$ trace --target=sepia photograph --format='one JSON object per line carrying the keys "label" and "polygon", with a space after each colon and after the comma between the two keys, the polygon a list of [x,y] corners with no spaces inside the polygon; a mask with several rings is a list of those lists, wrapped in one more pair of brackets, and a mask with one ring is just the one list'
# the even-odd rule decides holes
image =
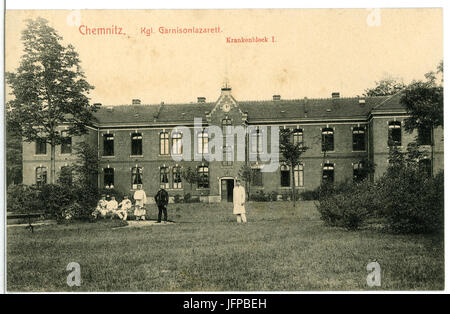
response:
{"label": "sepia photograph", "polygon": [[[166,293],[317,292],[443,291],[445,287],[444,239],[444,67],[443,8],[321,8],[193,9],[6,9],[4,19],[4,122],[5,264],[6,292],[162,292]],[[259,296],[218,302],[187,294],[179,308],[216,310],[267,309],[267,300]]]}

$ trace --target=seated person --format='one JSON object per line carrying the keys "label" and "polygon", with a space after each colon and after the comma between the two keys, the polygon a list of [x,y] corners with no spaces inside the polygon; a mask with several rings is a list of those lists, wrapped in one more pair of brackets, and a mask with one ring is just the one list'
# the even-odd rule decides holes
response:
{"label": "seated person", "polygon": [[127,220],[128,210],[130,210],[132,206],[132,204],[130,200],[129,201],[128,196],[125,195],[123,200],[122,201],[119,205],[119,209],[116,212],[120,219],[125,220]]}
{"label": "seated person", "polygon": [[106,205],[107,212],[111,214],[111,219],[113,218],[116,213],[116,212],[118,209],[118,202],[116,201],[114,196],[112,196],[110,201],[107,202],[107,207]]}
{"label": "seated person", "polygon": [[107,207],[107,203],[105,195],[102,195],[101,198],[98,203],[96,208],[92,214],[93,217],[94,215],[94,218],[98,218],[99,215],[103,217],[105,217],[106,216],[108,212]]}

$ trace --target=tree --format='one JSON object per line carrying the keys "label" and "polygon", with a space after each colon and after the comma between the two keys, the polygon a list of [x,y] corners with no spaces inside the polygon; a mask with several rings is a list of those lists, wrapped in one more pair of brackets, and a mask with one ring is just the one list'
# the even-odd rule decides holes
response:
{"label": "tree", "polygon": [[185,168],[183,167],[181,171],[181,175],[185,181],[189,183],[191,192],[192,192],[192,185],[198,183],[198,182],[200,178],[198,173],[194,168],[193,170],[190,166]]}
{"label": "tree", "polygon": [[[42,141],[49,144],[51,148],[51,165],[50,182],[55,184],[55,148],[63,142],[66,136],[73,136],[85,134],[87,130],[86,126],[95,120],[93,113],[98,107],[90,105],[87,95],[93,86],[89,85],[80,66],[80,60],[72,45],[64,46],[62,42],[62,37],[57,34],[56,30],[49,26],[45,19],[38,18],[34,20],[27,20],[27,27],[22,33],[22,39],[24,46],[24,54],[21,58],[20,64],[15,73],[7,72],[5,76],[7,84],[11,85],[13,99],[7,102],[7,109],[11,121],[16,125],[21,136],[28,142]],[[57,128],[62,125],[66,126],[66,134],[62,134]]]}
{"label": "tree", "polygon": [[246,186],[247,195],[247,199],[250,200],[250,196],[251,194],[250,192],[251,184],[253,181],[253,174],[252,169],[248,164],[244,164],[240,169],[238,174],[240,179],[244,181]]}
{"label": "tree", "polygon": [[425,74],[426,81],[414,81],[406,88],[402,95],[400,102],[405,108],[409,116],[405,121],[405,130],[410,133],[416,130],[428,130],[431,138],[431,166],[433,170],[434,154],[434,129],[440,126],[444,128],[443,88],[442,81],[437,79],[438,76],[443,76],[443,64],[441,60],[436,71]]}
{"label": "tree", "polygon": [[295,131],[287,128],[280,130],[280,149],[282,156],[284,160],[289,166],[291,170],[291,175],[292,179],[291,182],[291,186],[293,205],[295,208],[295,197],[296,199],[294,176],[294,167],[300,163],[300,159],[303,153],[309,149],[308,147],[304,146],[303,142],[294,143],[293,138],[293,134]]}
{"label": "tree", "polygon": [[390,77],[388,77],[375,82],[376,87],[367,89],[366,88],[364,96],[368,97],[377,96],[386,96],[393,95],[399,92],[405,88],[406,86],[403,82],[399,81],[394,78]]}
{"label": "tree", "polygon": [[8,122],[8,113],[7,111],[6,116],[6,158],[7,180],[7,187],[11,184],[18,184],[22,183],[22,138],[17,130],[14,125]]}

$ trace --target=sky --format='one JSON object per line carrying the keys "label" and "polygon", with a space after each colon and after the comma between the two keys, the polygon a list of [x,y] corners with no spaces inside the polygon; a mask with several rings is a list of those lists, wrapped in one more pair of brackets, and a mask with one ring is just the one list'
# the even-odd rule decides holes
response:
{"label": "sky", "polygon": [[[332,92],[340,92],[342,97],[351,97],[363,94],[366,88],[374,87],[375,82],[387,76],[402,78],[406,84],[415,79],[423,79],[424,74],[434,69],[443,57],[443,32],[442,9],[383,9],[376,11],[360,9],[210,10],[83,10],[79,11],[59,10],[7,10],[5,21],[5,71],[16,71],[24,49],[20,37],[28,18],[44,17],[64,39],[65,44],[72,44],[80,55],[81,65],[89,83],[95,87],[90,96],[92,102],[110,106],[130,103],[133,98],[149,104],[195,102],[200,95],[210,101],[216,101],[226,80],[232,88],[233,96],[238,100],[268,100],[276,93],[284,99],[330,97]],[[174,28],[220,28],[220,32],[204,34],[160,34],[159,27]],[[84,25],[81,30],[117,26],[126,35],[82,35],[79,25]],[[229,43],[226,39],[253,38],[267,38],[268,42]],[[149,37],[140,31],[153,28],[153,32]]]}

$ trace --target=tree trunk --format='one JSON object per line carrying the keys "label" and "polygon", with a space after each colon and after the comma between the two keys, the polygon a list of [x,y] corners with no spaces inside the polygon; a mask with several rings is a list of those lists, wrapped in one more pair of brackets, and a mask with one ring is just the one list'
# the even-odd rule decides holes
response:
{"label": "tree trunk", "polygon": [[294,171],[294,167],[295,166],[291,165],[291,176],[292,174],[291,189],[292,195],[293,207],[295,208],[296,203],[295,196],[295,184]]}
{"label": "tree trunk", "polygon": [[435,143],[434,138],[434,127],[431,127],[431,161],[430,165],[431,169],[431,176],[435,175],[434,174],[434,147]]}
{"label": "tree trunk", "polygon": [[51,184],[55,184],[55,182],[56,174],[55,176],[56,171],[55,158],[55,154],[56,146],[53,141],[49,144],[51,144],[51,159],[50,176],[50,182]]}

